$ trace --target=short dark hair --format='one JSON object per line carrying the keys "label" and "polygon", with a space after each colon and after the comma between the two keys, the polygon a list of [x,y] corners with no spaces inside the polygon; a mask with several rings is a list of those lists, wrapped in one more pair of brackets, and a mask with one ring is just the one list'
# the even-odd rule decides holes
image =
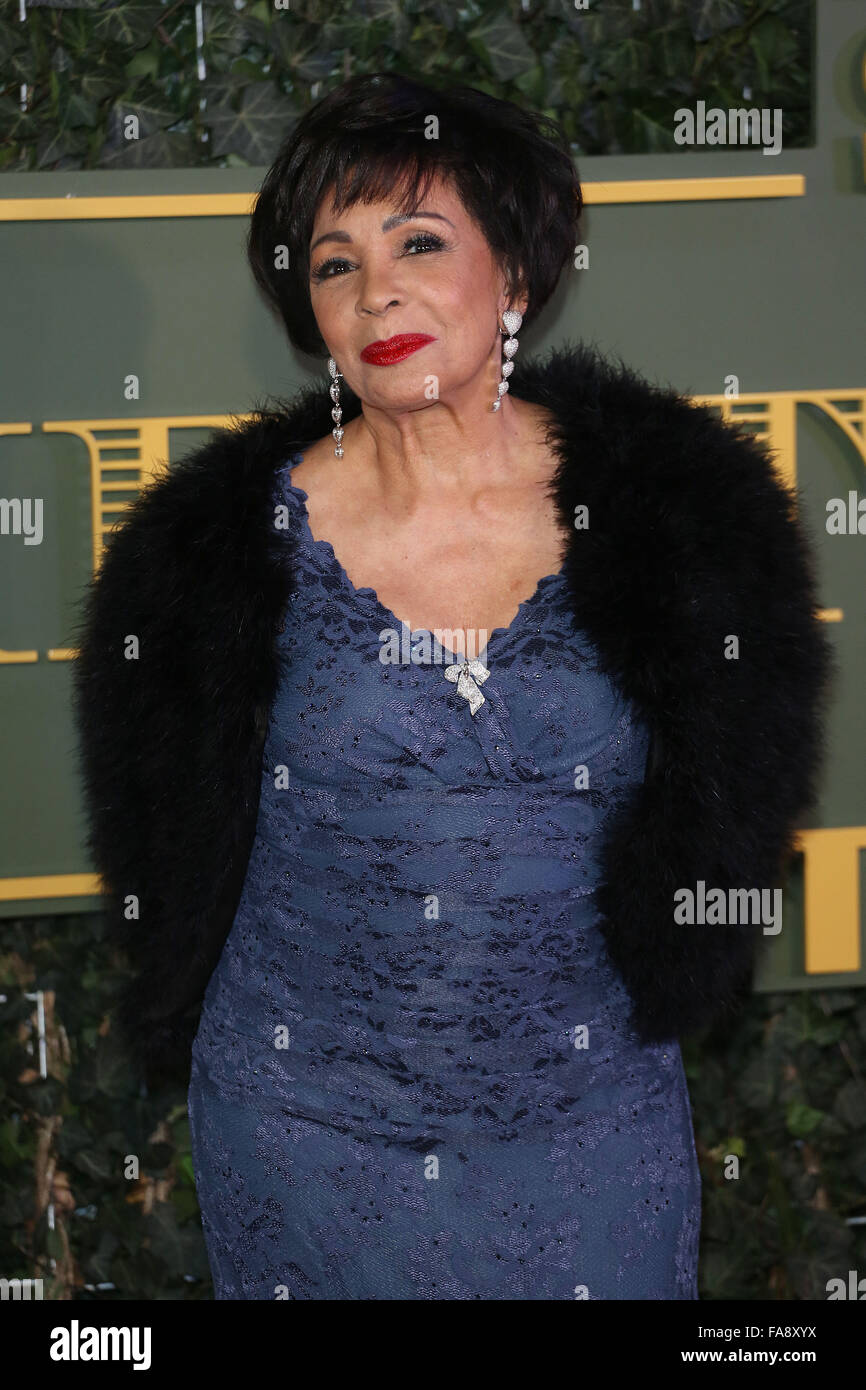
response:
{"label": "short dark hair", "polygon": [[[506,275],[511,294],[528,293],[524,329],[539,313],[552,294],[565,264],[573,254],[584,201],[566,135],[555,120],[466,86],[431,87],[395,73],[373,73],[350,78],[310,108],[287,136],[264,180],[252,214],[246,252],[256,280],[274,311],[281,317],[291,342],[303,352],[318,356],[327,351],[316,324],[309,293],[309,245],[316,212],[324,194],[333,185],[337,210],[386,198],[394,189],[405,189],[398,210],[404,214],[420,206],[434,176],[450,178],[466,210],[483,230],[491,250]],[[438,138],[425,139],[425,123],[430,116],[438,118]],[[284,244],[288,249],[288,268],[275,267],[276,249]]]}

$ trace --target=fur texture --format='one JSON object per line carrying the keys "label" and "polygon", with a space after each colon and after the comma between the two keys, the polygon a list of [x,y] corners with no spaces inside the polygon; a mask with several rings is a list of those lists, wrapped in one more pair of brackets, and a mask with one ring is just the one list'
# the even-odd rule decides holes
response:
{"label": "fur texture", "polygon": [[[595,642],[603,666],[650,724],[647,779],[605,824],[599,902],[608,949],[635,1001],[634,1022],[647,1042],[678,1036],[730,1011],[749,982],[761,926],[676,925],[673,894],[677,888],[780,887],[793,833],[816,798],[824,748],[825,712],[837,664],[816,612],[817,590],[811,546],[763,445],[680,396],[580,343],[519,365],[513,394],[551,409],[559,464],[551,487],[569,533],[566,569],[577,623]],[[214,435],[143,492],[109,542],[82,611],[73,683],[91,857],[104,882],[107,912],[136,964],[136,981],[119,1003],[119,1022],[149,1070],[185,1070],[202,998],[237,909],[255,831],[265,733],[278,678],[274,642],[292,584],[290,539],[273,528],[272,475],[292,451],[328,434],[333,425],[325,380]],[[359,413],[360,403],[342,383],[344,423]],[[123,903],[133,893],[139,900],[139,919],[126,921]],[[740,638],[739,660],[723,657],[728,634]],[[578,503],[589,507],[589,529],[573,527]],[[139,638],[139,659],[124,659],[129,634]]]}

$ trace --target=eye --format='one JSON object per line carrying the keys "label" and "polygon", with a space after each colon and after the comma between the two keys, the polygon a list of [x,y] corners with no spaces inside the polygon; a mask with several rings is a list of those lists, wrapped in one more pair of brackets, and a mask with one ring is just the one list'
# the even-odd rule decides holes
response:
{"label": "eye", "polygon": [[412,235],[404,244],[404,249],[409,246],[417,244],[426,244],[426,249],[433,250],[437,250],[442,248],[444,244],[443,240],[438,236],[430,232],[423,232]]}
{"label": "eye", "polygon": [[[441,250],[445,244],[442,238],[431,232],[425,231],[411,235],[403,244],[403,254],[407,254],[407,248],[416,246],[420,252],[434,251]],[[318,282],[335,277],[332,271],[342,275],[342,271],[335,268],[348,266],[351,270],[351,263],[340,257],[331,257],[310,274],[313,281]]]}

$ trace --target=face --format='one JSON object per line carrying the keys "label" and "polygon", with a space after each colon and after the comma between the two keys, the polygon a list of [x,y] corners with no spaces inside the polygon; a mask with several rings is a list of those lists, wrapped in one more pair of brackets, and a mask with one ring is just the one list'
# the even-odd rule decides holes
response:
{"label": "face", "polygon": [[[390,199],[368,205],[358,204],[337,216],[329,194],[317,211],[310,243],[310,296],[319,330],[347,383],[363,401],[384,409],[416,409],[456,394],[476,381],[495,396],[501,358],[500,314],[510,306],[523,313],[527,301],[509,298],[505,275],[497,266],[481,229],[469,216],[451,184],[436,178],[413,216],[400,215]],[[378,347],[404,335],[418,336],[421,346],[410,340]]]}

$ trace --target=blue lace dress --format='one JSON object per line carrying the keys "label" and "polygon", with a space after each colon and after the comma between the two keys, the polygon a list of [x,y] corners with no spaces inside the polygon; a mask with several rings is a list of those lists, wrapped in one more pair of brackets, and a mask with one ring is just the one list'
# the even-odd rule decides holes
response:
{"label": "blue lace dress", "polygon": [[[695,1299],[701,1192],[687,1087],[678,1042],[643,1046],[629,1025],[630,999],[606,952],[593,899],[598,874],[594,851],[605,815],[645,773],[648,735],[595,663],[589,641],[575,628],[564,574],[546,576],[507,629],[495,628],[480,656],[489,677],[462,688],[444,673],[457,660],[422,631],[404,628],[370,588],[355,589],[328,542],[311,537],[304,492],[290,481],[297,454],[277,474],[277,501],[298,542],[294,587],[281,636],[282,671],[265,745],[257,832],[236,917],[208,987],[194,1047],[188,1099],[194,1168],[206,1245],[217,1299]],[[402,650],[387,646],[394,630],[404,638]]]}

